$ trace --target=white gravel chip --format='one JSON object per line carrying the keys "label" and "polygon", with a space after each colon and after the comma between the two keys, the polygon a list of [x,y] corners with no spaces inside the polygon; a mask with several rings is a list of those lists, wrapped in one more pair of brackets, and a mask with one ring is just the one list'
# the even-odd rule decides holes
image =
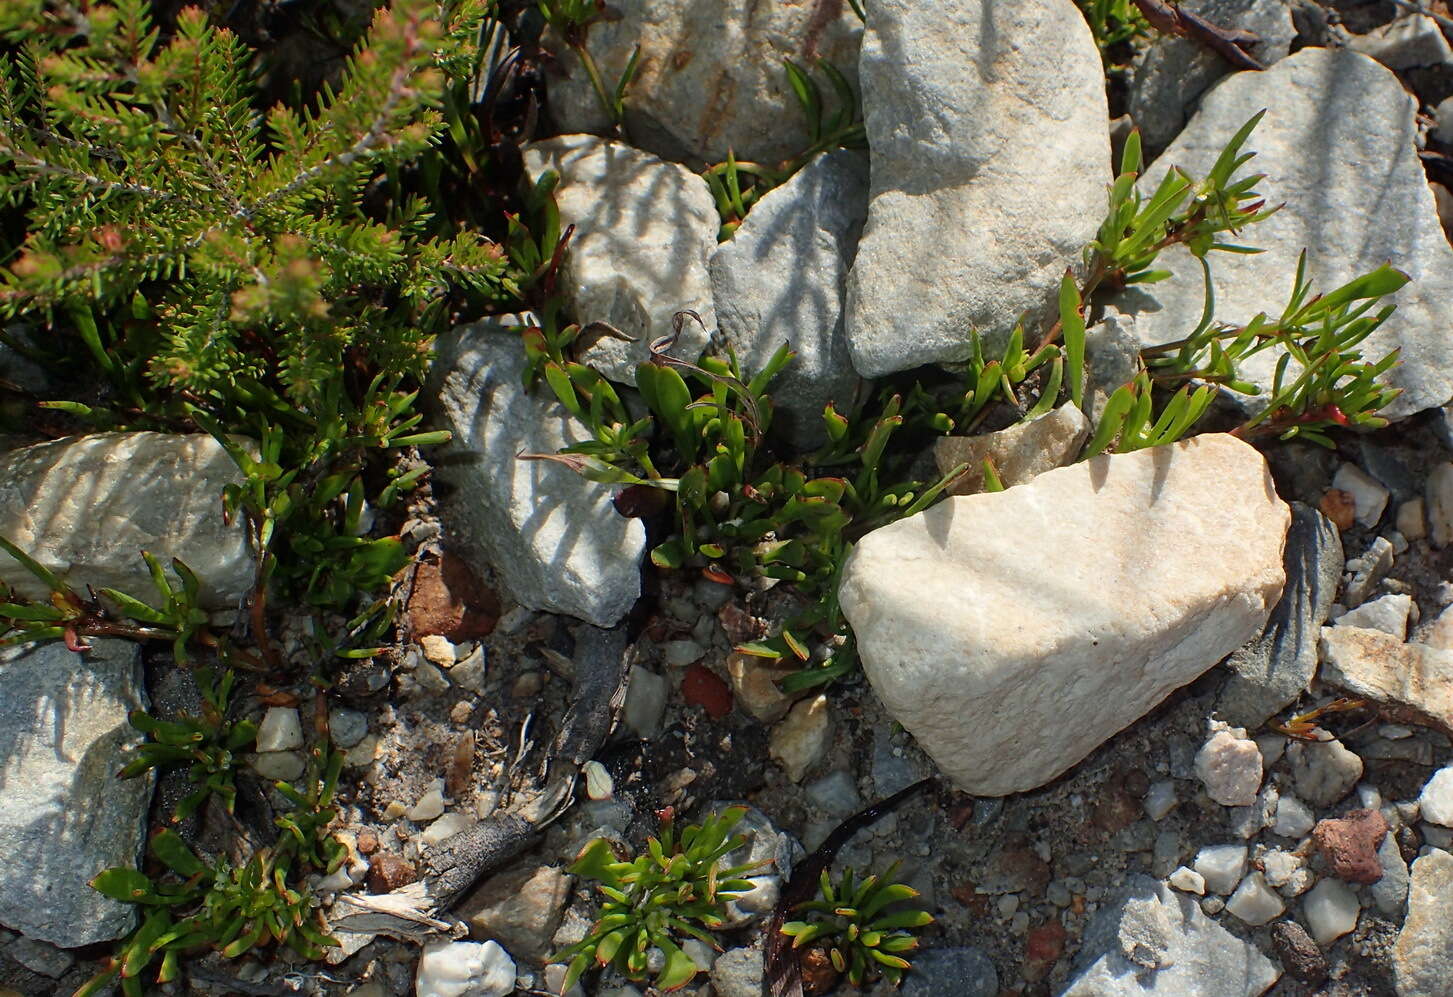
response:
{"label": "white gravel chip", "polygon": [[1354,500],[1356,520],[1368,528],[1375,526],[1384,511],[1390,494],[1387,488],[1354,464],[1344,462],[1333,477],[1332,487],[1347,492]]}
{"label": "white gravel chip", "polygon": [[1226,910],[1251,926],[1263,925],[1280,916],[1286,908],[1281,897],[1267,885],[1261,873],[1253,872],[1246,877],[1226,904]]}
{"label": "white gravel chip", "polygon": [[1204,895],[1206,887],[1205,879],[1201,874],[1192,869],[1182,866],[1176,869],[1168,878],[1169,884],[1177,890],[1198,895]]}
{"label": "white gravel chip", "polygon": [[1193,863],[1193,869],[1204,878],[1206,889],[1213,893],[1225,895],[1234,892],[1246,869],[1247,857],[1247,847],[1242,843],[1202,847]]}
{"label": "white gravel chip", "polygon": [[1360,905],[1356,894],[1346,884],[1334,878],[1329,877],[1323,879],[1306,894],[1303,903],[1303,911],[1314,940],[1324,948],[1355,929],[1360,915]]}
{"label": "white gravel chip", "polygon": [[1419,797],[1419,802],[1422,818],[1429,822],[1447,827],[1453,827],[1453,765],[1449,765],[1437,771],[1425,785]]}
{"label": "white gravel chip", "polygon": [[1197,754],[1195,761],[1196,772],[1211,799],[1225,806],[1248,806],[1256,801],[1263,773],[1263,760],[1256,742],[1246,738],[1244,729],[1222,727],[1209,738]]}
{"label": "white gravel chip", "polygon": [[263,752],[286,751],[301,747],[303,743],[303,735],[299,712],[294,708],[273,707],[267,710],[258,728],[256,740],[256,751]]}

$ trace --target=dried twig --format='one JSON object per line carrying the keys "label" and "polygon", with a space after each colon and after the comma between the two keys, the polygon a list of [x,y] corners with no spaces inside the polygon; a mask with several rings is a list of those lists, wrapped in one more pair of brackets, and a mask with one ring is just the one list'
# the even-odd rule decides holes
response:
{"label": "dried twig", "polygon": [[1192,39],[1214,50],[1238,69],[1263,70],[1265,66],[1245,51],[1244,46],[1259,40],[1255,34],[1241,30],[1221,28],[1167,0],[1133,0],[1151,25],[1162,32]]}

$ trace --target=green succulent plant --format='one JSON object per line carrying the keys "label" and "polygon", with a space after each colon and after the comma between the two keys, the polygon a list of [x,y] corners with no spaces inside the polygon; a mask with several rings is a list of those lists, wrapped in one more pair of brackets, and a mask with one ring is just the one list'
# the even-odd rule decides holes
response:
{"label": "green succulent plant", "polygon": [[793,949],[816,944],[825,949],[834,968],[856,987],[880,975],[895,986],[912,966],[901,954],[913,951],[918,943],[913,930],[933,923],[934,919],[926,910],[888,908],[919,896],[916,890],[894,880],[899,865],[895,862],[885,873],[856,880],[850,867],[835,884],[825,868],[821,874],[819,898],[798,905],[794,910],[807,916],[781,925],[780,932],[793,938]]}
{"label": "green succulent plant", "polygon": [[587,844],[569,871],[593,882],[604,899],[599,916],[586,937],[551,957],[553,962],[569,962],[561,993],[571,989],[589,967],[611,965],[632,980],[646,980],[653,948],[665,957],[653,985],[667,991],[686,985],[700,970],[678,943],[686,936],[720,949],[710,932],[725,923],[725,904],[751,891],[753,884],[742,876],[756,868],[753,863],[721,868],[721,859],[745,844],[745,838],[730,834],[746,813],[745,807],[732,807],[677,832],[671,808],[662,812],[660,836],[648,839],[645,852],[629,860],[619,860],[611,843],[598,837]]}

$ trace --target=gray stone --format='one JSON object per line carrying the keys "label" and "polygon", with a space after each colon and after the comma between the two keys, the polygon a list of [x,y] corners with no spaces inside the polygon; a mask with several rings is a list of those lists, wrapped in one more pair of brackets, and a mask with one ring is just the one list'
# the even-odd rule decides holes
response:
{"label": "gray stone", "polygon": [[1245,873],[1247,860],[1247,848],[1243,843],[1201,847],[1193,863],[1194,871],[1201,875],[1207,890],[1213,893],[1228,895],[1234,891]]}
{"label": "gray stone", "polygon": [[995,997],[1000,992],[997,972],[993,962],[981,949],[970,946],[928,949],[917,953],[910,958],[914,969],[905,976],[902,991],[904,997]]}
{"label": "gray stone", "polygon": [[1399,997],[1446,997],[1448,984],[1453,978],[1453,876],[1453,855],[1436,848],[1413,862],[1407,915],[1393,950],[1394,979]]}
{"label": "gray stone", "polygon": [[561,174],[555,194],[562,226],[576,226],[561,273],[561,288],[572,317],[583,326],[602,321],[635,340],[627,343],[607,334],[579,352],[579,359],[616,381],[634,385],[635,365],[647,359],[652,341],[672,334],[675,313],[695,310],[703,324],[687,320],[669,354],[689,361],[699,358],[716,323],[706,265],[716,246],[720,219],[708,188],[700,175],[626,145],[587,135],[565,135],[528,145],[524,151],[525,169],[533,180],[549,168]]}
{"label": "gray stone", "polygon": [[990,461],[1000,481],[1006,488],[1029,480],[1039,474],[1071,462],[1078,454],[1089,434],[1089,423],[1083,414],[1069,401],[1058,408],[1037,418],[996,432],[971,437],[941,437],[934,442],[934,456],[940,475],[945,475],[961,464],[969,465],[949,486],[947,493],[951,495],[969,495],[983,491],[986,478],[984,460]]}
{"label": "gray stone", "polygon": [[517,460],[517,453],[553,454],[565,446],[591,438],[585,426],[566,413],[544,387],[528,394],[522,386],[525,358],[517,336],[505,330],[512,320],[504,319],[458,328],[440,337],[432,384],[443,425],[455,434],[435,466],[438,477],[456,489],[444,502],[445,513],[466,544],[483,554],[515,600],[530,607],[573,615],[603,628],[615,625],[629,610],[640,592],[639,564],[646,542],[641,521],[623,518],[612,508],[610,490],[550,461]]}
{"label": "gray stone", "polygon": [[1370,887],[1370,894],[1379,911],[1389,917],[1399,917],[1404,912],[1410,885],[1410,875],[1408,866],[1401,853],[1394,834],[1388,834],[1383,837],[1377,853],[1382,872],[1381,878]]}
{"label": "gray stone", "polygon": [[1393,636],[1379,631],[1340,626],[1323,628],[1320,645],[1322,680],[1345,689],[1359,697],[1411,709],[1446,731],[1453,730],[1453,651],[1442,651],[1418,643],[1403,643]]}
{"label": "gray stone", "polygon": [[641,737],[649,739],[655,737],[660,731],[671,685],[665,678],[640,665],[634,665],[631,669],[624,708],[623,721],[627,727]]}
{"label": "gray stone", "polygon": [[816,806],[828,814],[840,818],[847,817],[861,808],[862,802],[857,789],[856,783],[851,773],[841,769],[837,769],[830,773],[807,784],[804,788],[806,794]]}
{"label": "gray stone", "polygon": [[[753,865],[756,870],[745,877],[754,885],[750,892],[727,904],[727,928],[740,927],[771,913],[775,906],[782,886],[790,877],[795,862],[801,859],[801,848],[791,835],[776,828],[766,814],[754,807],[749,806],[745,815],[733,830],[733,835],[744,837],[746,843],[721,858],[722,866]],[[729,806],[739,805],[728,801],[716,801],[711,808],[713,812],[720,812]]]}
{"label": "gray stone", "polygon": [[756,375],[781,346],[787,343],[797,355],[773,381],[770,390],[778,406],[773,420],[795,444],[809,449],[827,438],[821,412],[830,401],[841,413],[850,411],[860,381],[852,367],[843,328],[844,287],[867,211],[868,160],[860,151],[840,150],[819,156],[782,186],[765,194],[731,238],[717,249],[708,266],[718,323],[748,375]]}
{"label": "gray stone", "polygon": [[762,990],[762,979],[764,971],[764,960],[762,951],[759,947],[729,949],[716,959],[711,968],[710,979],[716,997],[760,997]]}
{"label": "gray stone", "polygon": [[1352,574],[1343,587],[1342,602],[1350,608],[1356,608],[1369,598],[1390,571],[1395,561],[1395,551],[1390,541],[1383,537],[1375,537],[1363,557],[1349,560],[1346,567]]}
{"label": "gray stone", "polygon": [[493,876],[474,891],[461,905],[460,916],[469,922],[471,937],[479,941],[493,939],[506,948],[514,957],[532,961],[544,961],[553,950],[552,939],[560,924],[565,907],[570,898],[572,877],[554,866],[527,866]]}
{"label": "gray stone", "polygon": [[1363,774],[1362,759],[1336,739],[1318,741],[1299,741],[1288,748],[1287,757],[1291,767],[1296,792],[1299,797],[1317,807],[1329,807],[1349,794]]}
{"label": "gray stone", "polygon": [[1285,911],[1285,905],[1280,896],[1268,886],[1261,872],[1252,872],[1244,878],[1233,895],[1226,902],[1225,910],[1251,926],[1261,926],[1278,917]]}
{"label": "gray stone", "polygon": [[1103,320],[1088,329],[1086,335],[1086,360],[1087,376],[1084,397],[1086,413],[1093,427],[1097,425],[1107,402],[1116,389],[1131,382],[1140,370],[1139,352],[1141,347],[1133,318],[1107,307]]}
{"label": "gray stone", "polygon": [[1426,486],[1425,507],[1429,539],[1434,547],[1441,548],[1453,543],[1453,462],[1440,462],[1429,471]]}
{"label": "gray stone", "polygon": [[329,711],[329,732],[332,743],[340,748],[346,749],[354,747],[361,742],[368,731],[368,723],[367,716],[361,712],[347,707],[335,707]]}
{"label": "gray stone", "polygon": [[1253,729],[1295,700],[1307,687],[1316,671],[1318,635],[1336,596],[1343,564],[1343,550],[1338,529],[1319,511],[1301,503],[1292,503],[1292,522],[1287,535],[1284,557],[1286,579],[1281,598],[1259,636],[1227,657],[1226,664],[1233,674],[1220,693],[1215,709],[1227,721]]}
{"label": "gray stone", "polygon": [[[1259,110],[1268,109],[1245,149],[1258,153],[1245,170],[1268,175],[1258,188],[1269,203],[1286,206],[1242,234],[1242,241],[1267,251],[1253,255],[1216,254],[1212,266],[1218,320],[1244,324],[1260,312],[1280,313],[1290,292],[1299,252],[1308,250],[1306,275],[1322,293],[1389,262],[1414,280],[1390,299],[1399,306],[1394,316],[1361,344],[1366,357],[1375,360],[1400,347],[1401,363],[1386,375],[1389,383],[1405,390],[1383,412],[1394,419],[1445,403],[1453,393],[1453,337],[1447,337],[1443,313],[1453,293],[1453,250],[1444,234],[1416,148],[1415,102],[1391,72],[1364,56],[1350,51],[1306,48],[1262,72],[1242,72],[1226,78],[1205,94],[1195,117],[1140,181],[1142,189],[1153,189],[1173,163],[1202,178],[1230,136]],[[1178,246],[1161,254],[1158,264],[1176,273],[1138,297],[1137,331],[1146,344],[1176,341],[1196,326],[1204,304],[1203,274],[1188,252]],[[1270,349],[1243,366],[1245,377],[1266,387],[1278,358]]]}
{"label": "gray stone", "polygon": [[[956,497],[862,537],[844,567],[838,598],[856,634],[867,677],[887,709],[962,790],[981,796],[1003,795],[1043,785],[1160,702],[1172,690],[1196,678],[1261,628],[1282,587],[1282,542],[1290,514],[1273,490],[1264,462],[1256,450],[1224,434],[1206,434],[1176,445],[1102,457],[1049,472],[1005,492]],[[1206,503],[1205,496],[1229,492],[1239,496],[1235,503]]]}
{"label": "gray stone", "polygon": [[1272,827],[1273,833],[1289,838],[1298,839],[1309,833],[1315,825],[1315,816],[1307,806],[1295,796],[1284,794],[1278,798],[1276,817]]}
{"label": "gray stone", "polygon": [[986,350],[1003,344],[1021,313],[1038,320],[1051,312],[1066,267],[1076,266],[1102,220],[1109,173],[1108,118],[1101,61],[1085,20],[1071,0],[951,0],[932,5],[905,0],[870,0],[860,68],[867,137],[872,150],[872,200],[856,263],[848,280],[846,331],[857,371],[871,378],[927,363],[967,359],[972,328],[986,335]]}
{"label": "gray stone", "polygon": [[0,758],[5,761],[0,800],[0,924],[67,949],[121,937],[134,925],[136,908],[110,899],[89,887],[89,880],[109,867],[136,867],[145,838],[146,814],[153,784],[150,774],[122,782],[114,776],[125,761],[124,754],[144,739],[127,721],[129,711],[146,708],[138,645],[124,640],[96,639],[85,654],[70,653],[60,641],[0,649]]}
{"label": "gray stone", "polygon": [[[614,88],[635,48],[640,47],[639,65],[625,96],[625,129],[631,144],[671,160],[720,162],[734,149],[737,159],[771,164],[798,154],[811,144],[807,120],[788,85],[782,62],[785,57],[810,70],[820,58],[831,62],[855,84],[862,25],[846,3],[701,4],[680,0],[611,0],[612,17],[598,20],[589,27],[588,48],[607,86]],[[549,35],[546,42],[559,60],[559,72],[549,78],[551,112],[564,131],[604,132],[609,123],[591,83],[571,48]],[[813,69],[829,103],[835,99],[825,76]]]}
{"label": "gray stone", "polygon": [[[84,594],[86,586],[115,588],[148,602],[158,598],[140,551],[148,551],[166,565],[178,557],[200,577],[202,606],[213,609],[236,608],[253,583],[255,569],[241,516],[224,524],[221,497],[225,485],[241,481],[241,470],[212,436],[142,433],[105,433],[38,444],[0,454],[0,534]],[[7,554],[0,551],[0,578],[28,599],[48,600],[49,589]]]}
{"label": "gray stone", "polygon": [[1364,34],[1352,36],[1347,43],[1348,48],[1373,58],[1391,70],[1403,70],[1421,66],[1443,65],[1453,59],[1453,50],[1436,21],[1426,14],[1410,13],[1397,18]]}
{"label": "gray stone", "polygon": [[1166,997],[1257,997],[1279,978],[1281,971],[1250,942],[1243,941],[1206,916],[1194,897],[1173,893],[1166,885],[1138,875],[1119,897],[1095,914],[1085,932],[1076,966],[1082,970],[1060,997],[1144,997],[1151,994]]}
{"label": "gray stone", "polygon": [[1453,144],[1453,95],[1443,99],[1435,109],[1435,119],[1436,125],[1433,131],[1434,138],[1446,144]]}
{"label": "gray stone", "polygon": [[[1145,148],[1152,154],[1164,148],[1178,134],[1205,89],[1234,69],[1222,56],[1196,40],[1155,32],[1136,60],[1128,94],[1130,115],[1141,132]],[[1261,40],[1249,47],[1249,52],[1266,66],[1286,56],[1296,33],[1287,0],[1190,0],[1177,6],[1218,26],[1254,32]]]}

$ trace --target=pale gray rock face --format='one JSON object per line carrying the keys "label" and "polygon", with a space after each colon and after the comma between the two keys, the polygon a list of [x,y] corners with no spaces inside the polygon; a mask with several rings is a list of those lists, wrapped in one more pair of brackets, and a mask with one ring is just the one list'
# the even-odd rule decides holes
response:
{"label": "pale gray rock face", "polygon": [[1413,863],[1406,919],[1393,950],[1394,977],[1399,997],[1439,997],[1446,994],[1449,980],[1453,980],[1453,895],[1453,854],[1434,848]]}
{"label": "pale gray rock face", "polygon": [[111,866],[135,867],[144,843],[152,780],[149,775],[126,781],[116,779],[125,752],[144,738],[126,721],[129,710],[145,708],[139,649],[132,641],[95,639],[91,651],[76,655],[58,641],[0,649],[0,848],[0,924],[66,948],[119,938],[135,924],[135,909],[89,888],[90,879]]}
{"label": "pale gray rock face", "polygon": [[1453,51],[1434,18],[1423,14],[1407,14],[1362,35],[1356,35],[1349,39],[1348,47],[1371,57],[1393,70],[1403,70],[1415,67],[1441,65],[1453,59]]}
{"label": "pale gray rock face", "polygon": [[1234,673],[1221,692],[1216,707],[1220,715],[1232,723],[1254,728],[1296,699],[1312,680],[1317,668],[1319,630],[1327,618],[1336,595],[1344,560],[1339,531],[1323,514],[1308,505],[1292,503],[1292,523],[1287,536],[1284,557],[1286,581],[1281,598],[1260,634],[1229,657],[1226,666]]}
{"label": "pale gray rock face", "polygon": [[849,410],[859,383],[847,349],[842,314],[846,278],[854,258],[867,207],[868,160],[863,153],[841,150],[819,156],[782,186],[767,193],[752,209],[732,238],[717,249],[709,264],[714,304],[722,335],[730,343],[747,374],[756,374],[783,344],[789,344],[797,356],[774,380],[769,389],[778,405],[773,424],[785,430],[788,438],[803,448],[818,446],[826,437],[821,411],[831,401],[841,413]]}
{"label": "pale gray rock face", "polygon": [[1174,893],[1164,884],[1138,875],[1119,900],[1098,912],[1087,927],[1077,961],[1082,970],[1063,992],[1062,997],[1238,997],[1258,997],[1280,977],[1280,970],[1251,943],[1240,939],[1205,915],[1194,897]]}
{"label": "pale gray rock face", "polygon": [[[1362,54],[1309,47],[1260,72],[1239,73],[1223,80],[1204,96],[1198,113],[1141,180],[1141,189],[1153,189],[1173,163],[1202,178],[1233,133],[1259,110],[1268,109],[1245,148],[1258,154],[1243,170],[1267,175],[1257,189],[1282,210],[1245,231],[1240,241],[1266,250],[1258,255],[1215,254],[1212,261],[1218,320],[1243,324],[1260,312],[1280,314],[1291,291],[1299,252],[1308,250],[1307,273],[1316,291],[1326,292],[1387,262],[1410,275],[1414,280],[1391,298],[1399,310],[1361,346],[1366,357],[1376,360],[1401,347],[1401,363],[1386,375],[1389,383],[1405,390],[1383,413],[1396,419],[1445,402],[1453,395],[1453,338],[1446,335],[1446,304],[1453,296],[1453,251],[1444,234],[1416,149],[1415,103],[1393,74]],[[1199,265],[1179,246],[1161,254],[1159,264],[1175,272],[1174,278],[1122,297],[1121,311],[1135,310],[1138,334],[1147,345],[1180,339],[1195,327],[1204,306],[1204,289]],[[1244,366],[1249,380],[1267,387],[1277,358],[1269,350]]]}
{"label": "pale gray rock face", "polygon": [[943,437],[934,442],[934,456],[940,475],[948,474],[961,464],[969,464],[947,489],[950,495],[974,494],[984,490],[985,480],[984,459],[990,460],[1003,486],[1008,487],[1030,480],[1037,475],[1070,462],[1078,455],[1089,434],[1089,422],[1072,402],[1067,402],[1058,408],[1031,421],[1018,424],[997,432],[968,437]]}
{"label": "pale gray rock face", "polygon": [[[830,85],[814,68],[819,57],[835,65],[855,86],[862,25],[849,5],[838,0],[786,0],[770,3],[695,3],[684,0],[613,0],[610,6],[617,18],[590,25],[587,46],[609,88],[613,89],[635,47],[640,46],[640,61],[625,98],[625,131],[631,144],[670,160],[698,163],[724,161],[731,150],[739,160],[771,163],[798,155],[811,144],[806,118],[788,84],[783,65],[784,57],[813,72],[829,102],[835,98]],[[548,78],[551,112],[564,131],[603,132],[609,123],[589,79],[570,47],[548,38],[547,43],[560,60],[561,73]]]}
{"label": "pale gray rock face", "polygon": [[[1191,39],[1153,32],[1148,45],[1136,61],[1129,94],[1129,113],[1142,135],[1142,141],[1148,153],[1158,152],[1174,139],[1205,89],[1234,69],[1219,53]],[[1248,49],[1254,57],[1267,66],[1286,56],[1296,33],[1287,0],[1191,0],[1177,5],[1218,26],[1254,32],[1261,39]]]}
{"label": "pale gray rock face", "polygon": [[869,0],[861,63],[866,131],[872,151],[871,203],[859,253],[848,283],[846,334],[858,372],[874,377],[932,362],[963,360],[970,356],[970,329],[979,329],[989,349],[1004,342],[1020,314],[1049,315],[1066,267],[1076,266],[1103,217],[1110,174],[1107,109],[1101,62],[1087,25],[1072,0],[951,0],[930,5],[907,0]]}
{"label": "pale gray rock face", "polygon": [[[866,674],[885,706],[960,788],[975,795],[1004,795],[1044,785],[1260,630],[1283,585],[1282,548],[1290,512],[1275,494],[1264,461],[1252,447],[1223,434],[1209,434],[1166,447],[1099,458],[1051,471],[1005,492],[951,498],[923,513],[872,532],[858,543],[844,568],[839,600],[858,640]],[[1236,503],[1207,503],[1207,494],[1237,494]]]}
{"label": "pale gray rock face", "polygon": [[553,454],[563,447],[590,438],[587,428],[565,412],[545,388],[527,393],[522,386],[525,358],[518,336],[507,329],[513,320],[506,318],[456,329],[440,338],[431,384],[441,424],[455,434],[436,464],[436,474],[455,489],[444,501],[446,522],[491,563],[515,599],[530,608],[570,614],[600,627],[611,627],[629,611],[640,592],[639,564],[646,543],[640,520],[622,518],[611,505],[611,490],[552,462],[517,460],[518,452]]}
{"label": "pale gray rock face", "polygon": [[[253,584],[254,566],[241,516],[229,526],[223,522],[222,493],[225,485],[242,480],[235,462],[211,436],[144,433],[103,433],[43,443],[0,454],[0,533],[84,595],[86,586],[115,588],[148,602],[157,596],[141,551],[153,553],[165,566],[178,557],[200,576],[202,606],[212,609],[235,608]],[[27,598],[44,601],[50,595],[44,584],[7,554],[0,552],[0,578]]]}
{"label": "pale gray rock face", "polygon": [[634,339],[631,343],[607,336],[582,351],[579,358],[613,380],[634,385],[635,366],[648,358],[651,341],[672,334],[674,313],[690,309],[700,315],[703,325],[687,320],[671,354],[690,361],[700,357],[715,321],[706,264],[716,247],[720,219],[705,180],[687,169],[631,147],[589,135],[565,135],[528,145],[524,151],[525,169],[533,182],[548,168],[561,174],[555,195],[563,227],[576,226],[561,273],[562,287],[571,316],[583,326],[602,321]]}
{"label": "pale gray rock face", "polygon": [[1357,696],[1414,710],[1445,730],[1453,729],[1453,651],[1439,650],[1419,643],[1406,643],[1382,631],[1343,626],[1322,628],[1320,644],[1321,668],[1320,678]]}

